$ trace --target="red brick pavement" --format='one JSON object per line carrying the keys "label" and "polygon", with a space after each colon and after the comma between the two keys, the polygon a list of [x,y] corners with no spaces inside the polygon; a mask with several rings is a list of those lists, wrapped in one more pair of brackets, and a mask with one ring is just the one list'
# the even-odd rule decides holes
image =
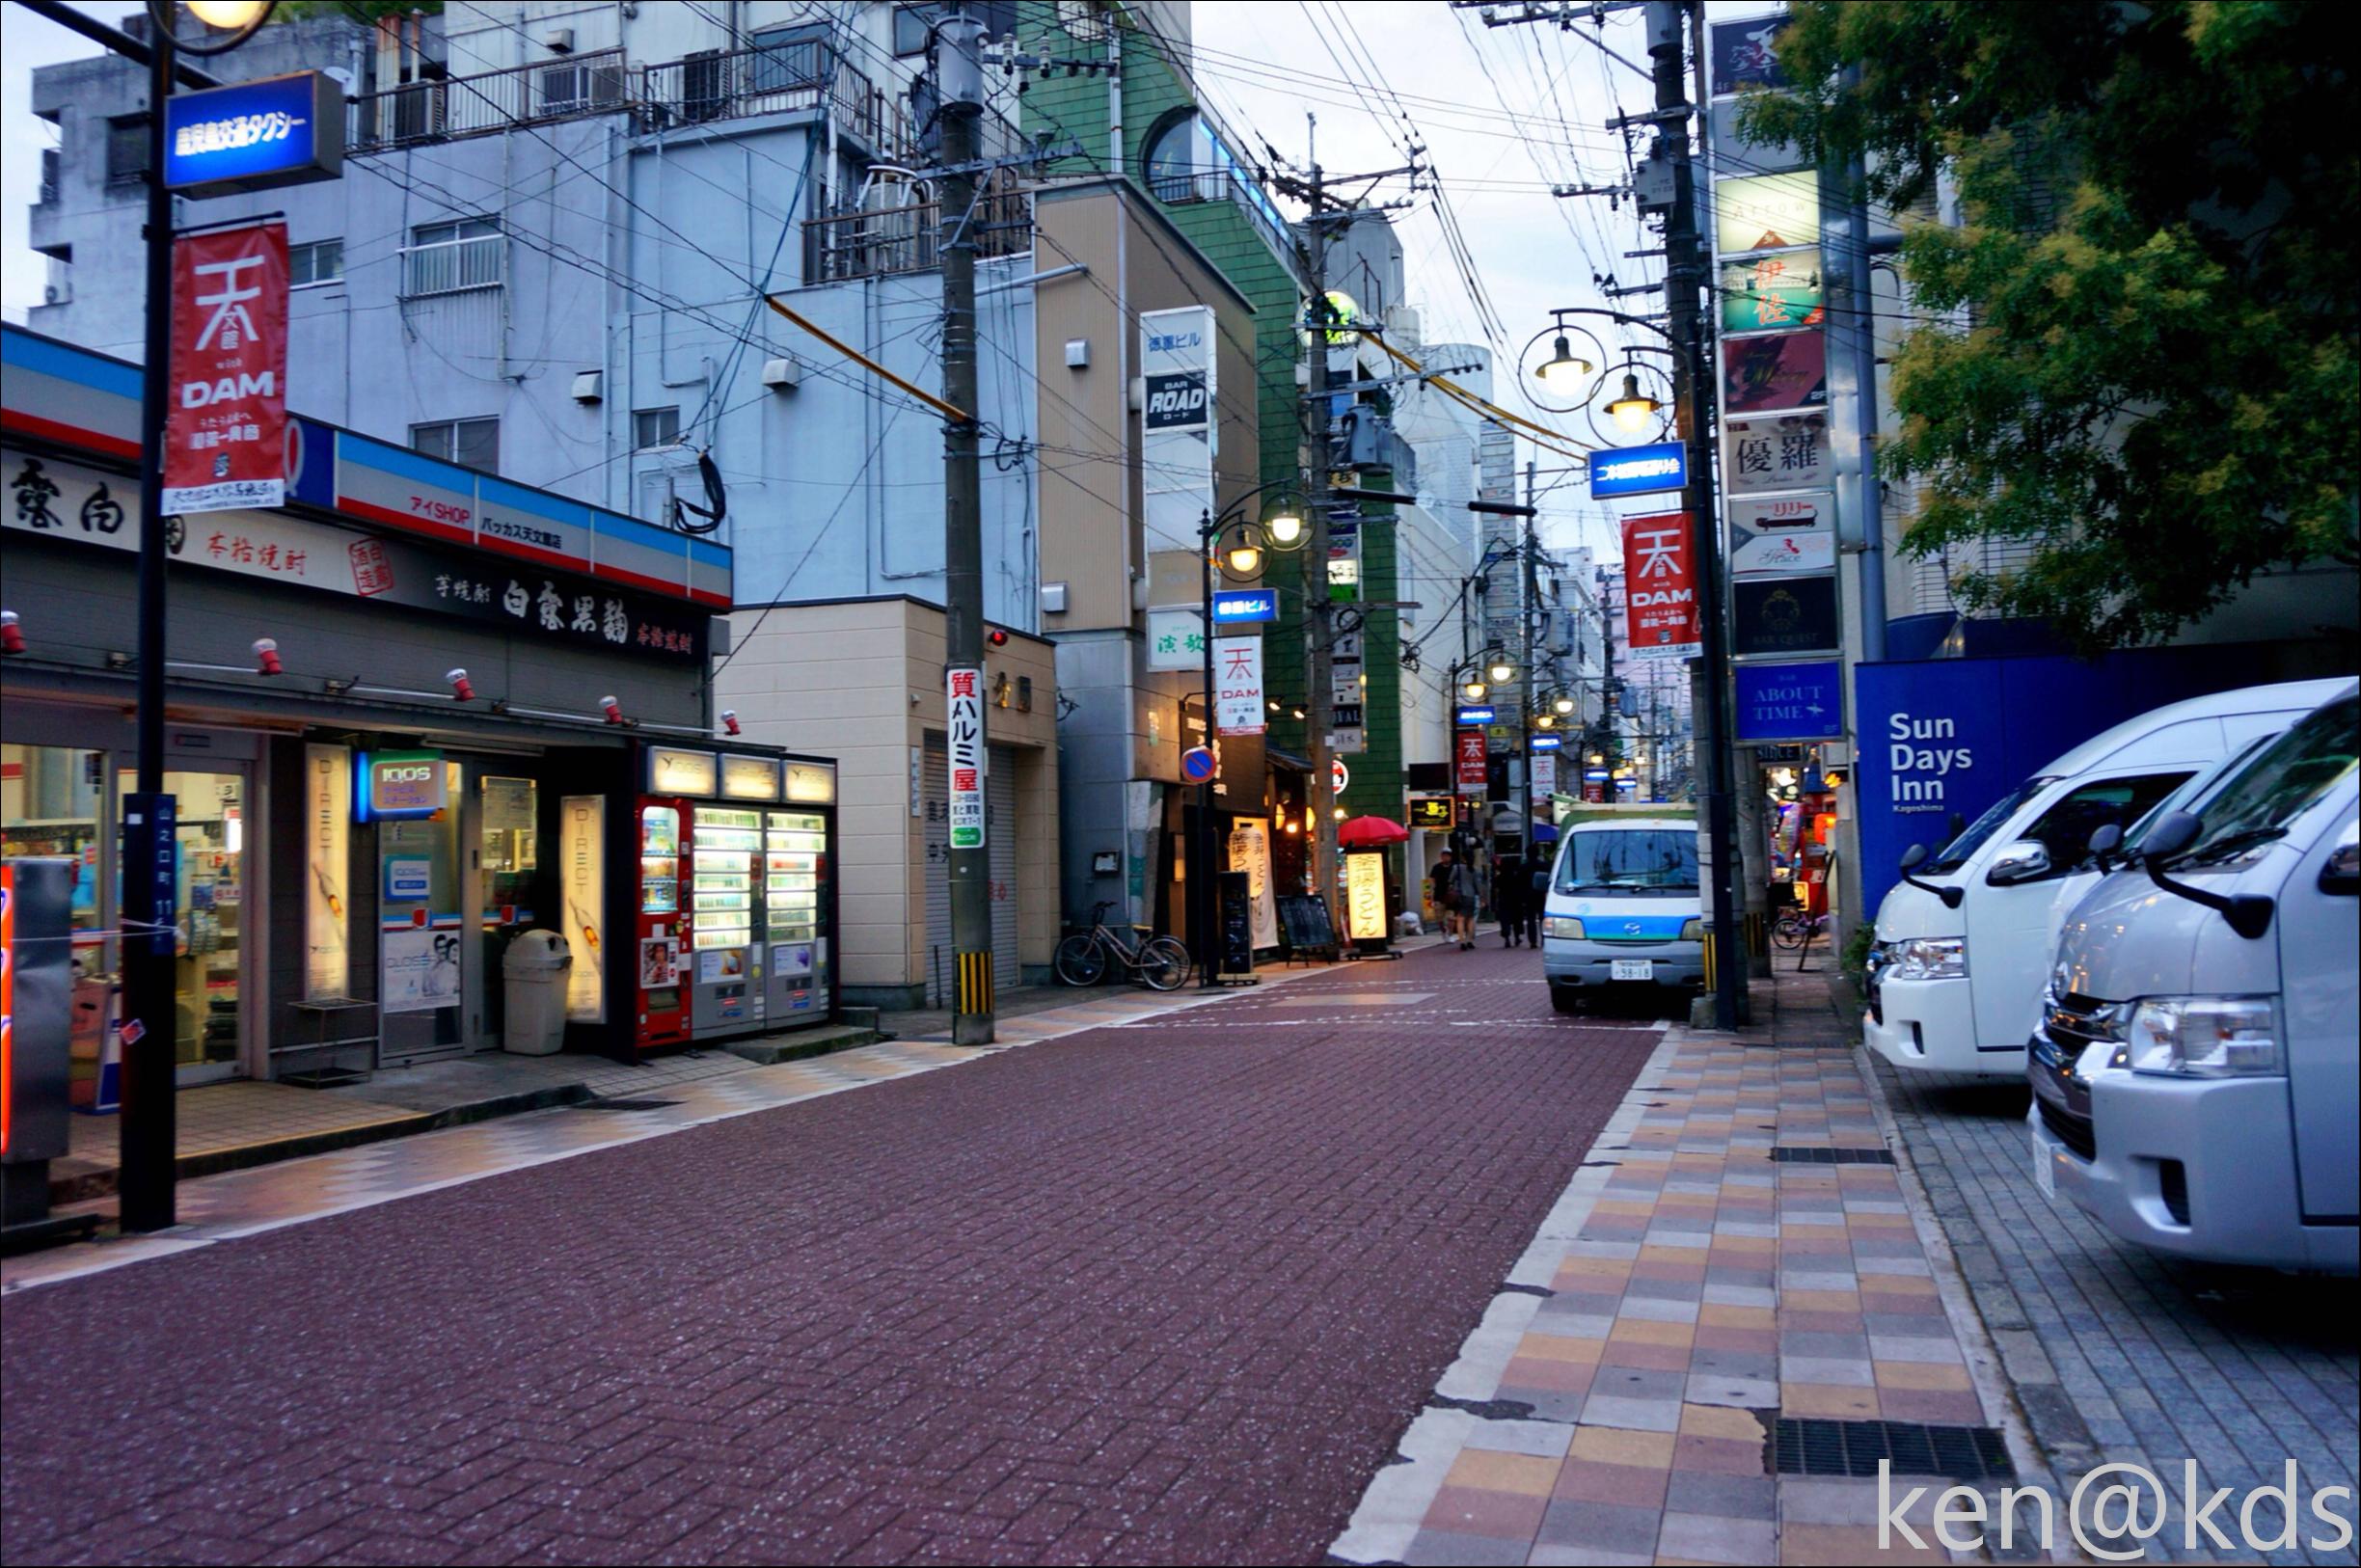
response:
{"label": "red brick pavement", "polygon": [[1137,1027],[1097,1032],[14,1295],[0,1310],[0,1556],[33,1561],[1316,1561],[1511,1266],[1658,1037],[1630,1021],[1555,1018],[1532,954],[1489,948],[1350,967]]}

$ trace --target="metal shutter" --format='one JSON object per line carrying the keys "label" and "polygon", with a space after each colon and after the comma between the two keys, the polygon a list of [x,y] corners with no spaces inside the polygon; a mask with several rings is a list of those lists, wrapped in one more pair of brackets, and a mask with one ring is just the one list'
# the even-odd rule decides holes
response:
{"label": "metal shutter", "polygon": [[991,941],[994,957],[994,991],[1011,989],[1022,982],[1018,941],[1017,814],[1014,782],[1017,756],[1011,747],[991,746],[987,794],[987,836],[991,882]]}
{"label": "metal shutter", "polygon": [[922,955],[927,997],[930,1006],[948,1005],[953,974],[947,852],[947,743],[941,735],[927,735],[922,790],[925,854],[922,869],[925,879],[927,951]]}

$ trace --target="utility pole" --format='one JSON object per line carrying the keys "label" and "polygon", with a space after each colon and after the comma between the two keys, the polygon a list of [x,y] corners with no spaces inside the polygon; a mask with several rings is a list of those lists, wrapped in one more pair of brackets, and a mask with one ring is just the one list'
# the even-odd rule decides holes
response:
{"label": "utility pole", "polygon": [[1532,732],[1540,698],[1534,655],[1535,620],[1539,613],[1537,555],[1535,463],[1529,459],[1526,473],[1523,599],[1523,645],[1520,676],[1522,716],[1519,735],[1523,778],[1523,812],[1519,825],[1521,852],[1530,857],[1533,850],[1533,766]]}
{"label": "utility pole", "polygon": [[1694,705],[1695,746],[1705,766],[1705,816],[1711,866],[1709,895],[1714,956],[1715,1027],[1733,1030],[1749,1018],[1745,944],[1731,889],[1739,870],[1732,813],[1732,762],[1722,714],[1723,695],[1730,681],[1718,558],[1709,392],[1700,304],[1704,269],[1696,225],[1695,174],[1690,152],[1683,32],[1684,16],[1695,24],[1698,48],[1704,45],[1701,0],[1648,0],[1646,21],[1662,154],[1673,172],[1672,201],[1666,222],[1668,328],[1675,350],[1676,431],[1687,451],[1683,506],[1691,517],[1702,642]]}
{"label": "utility pole", "polygon": [[981,1045],[995,1040],[986,777],[989,765],[984,675],[984,612],[977,406],[975,268],[980,121],[984,98],[980,48],[984,28],[961,4],[936,23],[935,62],[941,128],[941,164],[938,254],[943,290],[942,378],[944,400],[963,413],[944,424],[946,680],[951,816],[947,849],[952,944],[955,956],[954,1043]]}

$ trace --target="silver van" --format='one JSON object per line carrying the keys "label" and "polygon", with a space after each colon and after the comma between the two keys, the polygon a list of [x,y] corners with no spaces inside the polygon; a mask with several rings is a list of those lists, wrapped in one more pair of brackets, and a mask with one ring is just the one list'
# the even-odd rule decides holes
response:
{"label": "silver van", "polygon": [[2361,1272],[2361,689],[2350,687],[2255,755],[2203,801],[2203,815],[2175,810],[2145,825],[2134,867],[2112,872],[2066,920],[2029,1056],[2034,1179],[2046,1191],[2065,1195],[2118,1234],[2157,1250],[2206,1260],[2343,1274]]}

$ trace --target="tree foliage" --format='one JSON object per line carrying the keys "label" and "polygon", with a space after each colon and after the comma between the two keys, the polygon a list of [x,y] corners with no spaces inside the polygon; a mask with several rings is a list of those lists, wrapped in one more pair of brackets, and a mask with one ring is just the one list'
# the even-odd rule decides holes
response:
{"label": "tree foliage", "polygon": [[2303,0],[2050,0],[2030,4],[1799,0],[1778,53],[1794,94],[1759,96],[1746,111],[1749,136],[1796,140],[1814,155],[1868,154],[1870,200],[1900,208],[1935,188],[1940,169],[1956,184],[1961,224],[1917,226],[1905,238],[1902,263],[1920,315],[1893,364],[1892,394],[1902,430],[1880,449],[1880,472],[1929,487],[1903,548],[1923,558],[1977,539],[2032,542],[2029,565],[1959,579],[1954,589],[1972,608],[2046,617],[2086,649],[2161,639],[2268,567],[2356,556],[2356,232],[2361,186],[2346,13]]}

